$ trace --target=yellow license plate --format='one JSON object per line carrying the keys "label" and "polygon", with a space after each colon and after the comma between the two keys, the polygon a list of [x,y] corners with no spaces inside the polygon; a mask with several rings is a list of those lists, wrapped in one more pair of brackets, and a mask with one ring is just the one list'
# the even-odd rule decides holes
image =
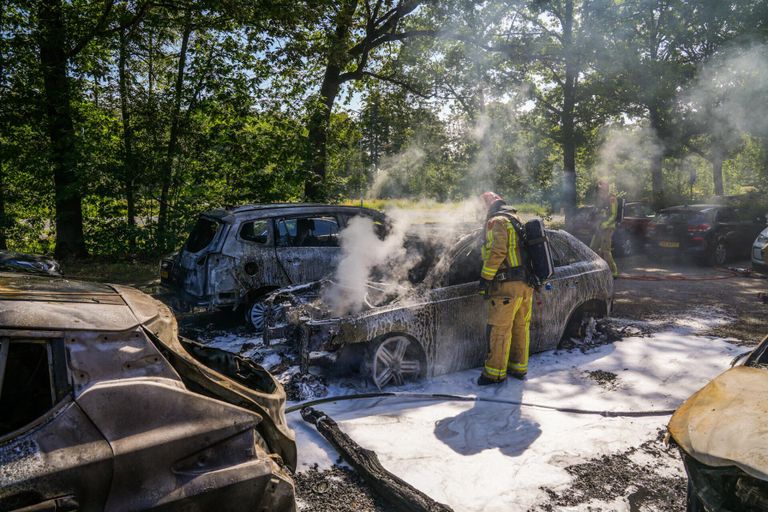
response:
{"label": "yellow license plate", "polygon": [[670,248],[679,248],[680,245],[679,242],[662,241],[658,243],[661,247]]}
{"label": "yellow license plate", "polygon": [[165,270],[161,270],[160,273],[160,277],[163,278],[168,278],[169,276],[169,272]]}

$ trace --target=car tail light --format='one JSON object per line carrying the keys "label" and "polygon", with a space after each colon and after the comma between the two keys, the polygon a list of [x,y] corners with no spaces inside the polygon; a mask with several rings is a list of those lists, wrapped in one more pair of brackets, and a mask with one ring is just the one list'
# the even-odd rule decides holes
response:
{"label": "car tail light", "polygon": [[707,231],[711,229],[711,225],[707,224],[700,224],[696,225],[693,225],[688,227],[688,232],[693,233],[698,233]]}

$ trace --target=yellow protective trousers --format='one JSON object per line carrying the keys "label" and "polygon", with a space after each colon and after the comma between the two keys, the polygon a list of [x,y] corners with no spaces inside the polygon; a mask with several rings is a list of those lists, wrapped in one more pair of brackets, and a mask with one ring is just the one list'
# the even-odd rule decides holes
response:
{"label": "yellow protective trousers", "polygon": [[618,274],[618,269],[612,254],[612,239],[614,231],[613,229],[598,229],[593,236],[589,247],[608,263],[610,269],[615,278]]}
{"label": "yellow protective trousers", "polygon": [[530,339],[530,323],[532,308],[533,289],[524,282],[520,281],[493,283],[490,292],[488,323],[488,334],[489,350],[482,374],[490,380],[500,381],[506,378],[508,370],[518,373],[527,373]]}

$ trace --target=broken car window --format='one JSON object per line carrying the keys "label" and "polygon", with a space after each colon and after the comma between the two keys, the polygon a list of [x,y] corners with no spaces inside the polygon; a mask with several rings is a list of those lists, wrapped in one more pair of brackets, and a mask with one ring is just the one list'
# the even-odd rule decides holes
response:
{"label": "broken car window", "polygon": [[262,244],[266,244],[268,240],[269,221],[265,220],[256,220],[258,221],[245,222],[240,229],[240,235],[241,239],[252,242]]}
{"label": "broken car window", "polygon": [[334,217],[313,217],[309,218],[282,219],[277,222],[277,236],[276,245],[279,247],[334,247],[338,246],[338,223]]}
{"label": "broken car window", "polygon": [[212,220],[204,218],[199,218],[195,226],[191,232],[186,244],[186,249],[193,253],[199,252],[208,246],[213,240],[219,228],[219,224]]}
{"label": "broken car window", "polygon": [[0,384],[0,412],[0,436],[16,430],[48,412],[55,404],[56,395],[51,382],[50,353],[48,344],[43,342],[15,342],[3,341],[3,350],[7,355],[3,380]]}

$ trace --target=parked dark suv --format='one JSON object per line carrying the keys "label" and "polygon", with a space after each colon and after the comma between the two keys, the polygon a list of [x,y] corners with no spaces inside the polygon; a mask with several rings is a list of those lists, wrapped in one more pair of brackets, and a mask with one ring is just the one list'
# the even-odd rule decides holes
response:
{"label": "parked dark suv", "polygon": [[650,226],[648,249],[655,255],[673,255],[684,254],[694,257],[698,262],[708,265],[722,265],[733,257],[749,257],[752,242],[765,226],[764,215],[754,209],[744,207],[707,204],[670,207],[659,211]]}
{"label": "parked dark suv", "polygon": [[371,218],[385,231],[386,217],[378,211],[359,207],[312,204],[265,204],[214,210],[201,214],[186,243],[177,254],[163,260],[160,267],[161,283],[175,292],[174,308],[184,310],[194,306],[212,309],[245,307],[245,319],[258,331],[262,331],[265,311],[262,299],[267,293],[278,288],[315,281],[332,273],[340,256],[338,234],[352,217],[363,216]]}

